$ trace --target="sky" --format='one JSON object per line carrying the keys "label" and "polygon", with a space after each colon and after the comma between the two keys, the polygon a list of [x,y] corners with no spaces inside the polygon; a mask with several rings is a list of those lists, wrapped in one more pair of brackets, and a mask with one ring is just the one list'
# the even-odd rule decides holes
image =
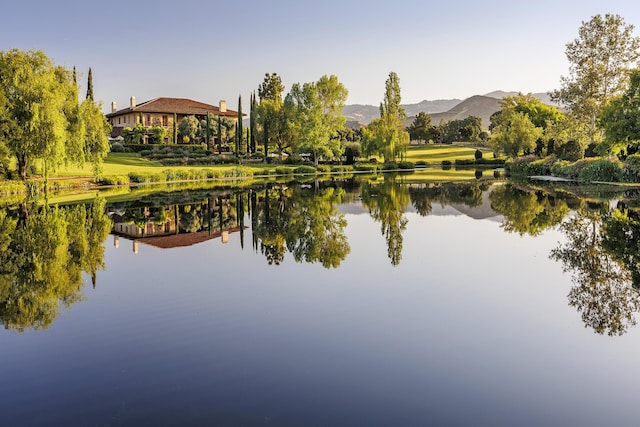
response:
{"label": "sky", "polygon": [[391,70],[399,75],[403,103],[415,103],[425,100],[465,98],[498,90],[528,93],[545,92],[558,88],[561,76],[568,75],[569,66],[564,53],[566,44],[576,38],[581,23],[598,14],[619,14],[630,24],[640,28],[640,4],[636,1],[564,0],[527,2],[494,0],[476,1],[442,0],[435,2],[428,1],[326,0],[321,1],[290,0],[182,1],[114,0],[105,2],[60,0],[22,0],[5,2],[0,8],[0,52],[15,48],[43,50],[57,64],[77,68],[84,94],[88,69],[92,68],[95,98],[103,102],[105,112],[115,100],[119,108],[127,107],[131,95],[135,96],[138,103],[158,97],[182,97],[217,105],[220,100],[226,100],[229,108],[236,109],[240,95],[246,112],[250,95],[263,80],[265,73],[276,73],[281,76],[287,93],[293,83],[317,81],[321,76],[334,74],[349,91],[348,104],[379,105],[383,97],[385,80]]}

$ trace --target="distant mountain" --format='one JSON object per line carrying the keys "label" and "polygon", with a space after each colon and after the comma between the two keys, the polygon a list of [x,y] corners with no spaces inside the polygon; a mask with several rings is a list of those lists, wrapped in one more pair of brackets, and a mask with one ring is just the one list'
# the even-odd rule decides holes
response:
{"label": "distant mountain", "polygon": [[[534,93],[531,94],[545,104],[558,107],[559,105],[551,100],[549,93],[546,92]],[[506,96],[513,96],[518,95],[518,92],[513,91],[509,92],[499,90],[495,91],[485,94],[484,96],[500,99],[504,98]]]}
{"label": "distant mountain", "polygon": [[[353,104],[351,105],[346,105],[343,110],[343,114],[347,119],[347,126],[353,127],[358,124],[366,125],[374,119],[379,117],[380,113],[379,106]],[[447,111],[462,101],[459,99],[441,99],[439,100],[424,100],[416,104],[402,104],[407,116],[414,116],[423,111],[429,114]]]}
{"label": "distant mountain", "polygon": [[[445,112],[430,114],[431,118],[433,124],[454,120],[459,120],[464,119],[471,115],[476,116],[481,118],[483,127],[488,128],[490,121],[490,116],[500,109],[500,99],[487,96],[476,95],[466,99]],[[413,121],[414,117],[408,117],[407,122],[409,124]]]}

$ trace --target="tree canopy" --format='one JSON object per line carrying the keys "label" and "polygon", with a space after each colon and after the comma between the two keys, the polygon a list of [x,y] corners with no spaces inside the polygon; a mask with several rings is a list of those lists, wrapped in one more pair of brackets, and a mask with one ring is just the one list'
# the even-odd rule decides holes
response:
{"label": "tree canopy", "polygon": [[61,66],[57,66],[41,51],[23,51],[15,49],[5,52],[0,52],[0,146],[6,148],[11,156],[17,160],[19,174],[24,179],[27,175],[29,165],[36,159],[42,160],[45,174],[67,162],[82,164],[88,159],[98,166],[108,151],[107,136],[110,128],[98,105],[88,96],[83,107],[78,106],[78,90],[74,72]]}
{"label": "tree canopy", "polygon": [[587,22],[583,22],[579,29],[577,38],[567,44],[565,53],[570,64],[569,75],[561,78],[561,89],[552,92],[552,99],[560,102],[578,119],[587,127],[589,138],[592,143],[599,143],[602,135],[597,127],[596,120],[610,97],[621,94],[628,85],[628,72],[636,63],[640,53],[640,38],[633,35],[634,26],[626,24],[622,16],[607,14],[605,16],[595,15]]}
{"label": "tree canopy", "polygon": [[405,112],[401,104],[401,98],[399,78],[395,72],[390,72],[385,84],[385,92],[383,100],[380,106],[380,117],[372,121],[368,126],[363,129],[362,146],[362,150],[365,155],[379,154],[384,157],[385,162],[391,162],[395,161],[397,157],[403,155],[410,138],[409,133],[405,130],[404,123],[406,116]]}

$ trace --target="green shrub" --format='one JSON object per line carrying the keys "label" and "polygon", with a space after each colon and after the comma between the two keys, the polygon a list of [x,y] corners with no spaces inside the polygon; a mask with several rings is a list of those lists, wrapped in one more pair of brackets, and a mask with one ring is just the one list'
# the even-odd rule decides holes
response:
{"label": "green shrub", "polygon": [[354,170],[356,171],[371,172],[376,172],[377,170],[377,165],[373,164],[369,164],[357,163],[354,166]]}
{"label": "green shrub", "polygon": [[382,170],[397,170],[398,168],[398,164],[395,162],[385,162],[382,166]]}
{"label": "green shrub", "polygon": [[99,180],[100,184],[105,185],[127,185],[131,182],[128,176],[120,175],[107,175],[109,176],[104,176]]}
{"label": "green shrub", "polygon": [[249,177],[253,176],[253,170],[247,167],[241,166],[237,166],[235,167],[224,171],[224,177],[233,177],[231,178],[240,177]]}
{"label": "green shrub", "polygon": [[592,182],[596,181],[607,182],[620,182],[623,178],[623,172],[622,163],[616,160],[600,159],[589,163],[580,171],[579,179],[582,181]]}
{"label": "green shrub", "polygon": [[164,173],[155,173],[157,174],[148,173],[130,172],[129,177],[130,183],[143,183],[162,182],[166,180]]}
{"label": "green shrub", "polygon": [[474,154],[475,160],[477,160],[482,159],[483,155],[482,151],[478,149],[477,148]]}
{"label": "green shrub", "polygon": [[407,161],[402,161],[398,163],[398,169],[404,170],[408,170],[411,169],[411,170],[415,169],[415,165],[413,162]]}
{"label": "green shrub", "polygon": [[0,195],[5,195],[3,196],[12,195],[25,194],[27,190],[25,182],[21,180],[20,181],[16,180],[9,180],[5,181],[0,181]]}
{"label": "green shrub", "polygon": [[421,169],[426,168],[430,165],[426,162],[421,160],[415,163],[415,167]]}
{"label": "green shrub", "polygon": [[316,169],[318,173],[330,173],[331,171],[331,166],[327,165],[318,165]]}
{"label": "green shrub", "polygon": [[339,165],[337,166],[332,166],[331,169],[332,172],[343,173],[348,172],[352,172],[354,169],[353,165]]}
{"label": "green shrub", "polygon": [[304,165],[302,165],[295,168],[294,171],[295,174],[314,174],[316,173],[316,169],[312,166]]}
{"label": "green shrub", "polygon": [[625,177],[625,179],[632,182],[636,182],[640,181],[640,154],[633,154],[628,156],[624,162],[623,166],[623,170]]}
{"label": "green shrub", "polygon": [[275,173],[279,175],[282,175],[293,174],[293,169],[289,167],[281,166],[279,166],[275,168]]}
{"label": "green shrub", "polygon": [[286,164],[295,165],[301,165],[305,163],[306,162],[304,158],[298,155],[294,154],[291,155],[287,156],[284,160],[285,165]]}
{"label": "green shrub", "polygon": [[113,152],[121,152],[119,153],[125,152],[125,148],[123,144],[119,142],[114,142],[111,144],[110,151]]}

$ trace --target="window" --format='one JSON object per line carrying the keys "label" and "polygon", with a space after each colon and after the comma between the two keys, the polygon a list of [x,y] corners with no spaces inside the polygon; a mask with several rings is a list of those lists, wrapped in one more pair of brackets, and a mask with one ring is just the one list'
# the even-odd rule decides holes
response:
{"label": "window", "polygon": [[151,118],[150,114],[146,114],[145,117],[145,126],[150,126],[151,122]]}
{"label": "window", "polygon": [[164,127],[168,127],[168,119],[167,115],[163,115],[162,118],[162,126]]}
{"label": "window", "polygon": [[122,123],[121,122],[121,118],[119,116],[118,120],[118,124]]}

